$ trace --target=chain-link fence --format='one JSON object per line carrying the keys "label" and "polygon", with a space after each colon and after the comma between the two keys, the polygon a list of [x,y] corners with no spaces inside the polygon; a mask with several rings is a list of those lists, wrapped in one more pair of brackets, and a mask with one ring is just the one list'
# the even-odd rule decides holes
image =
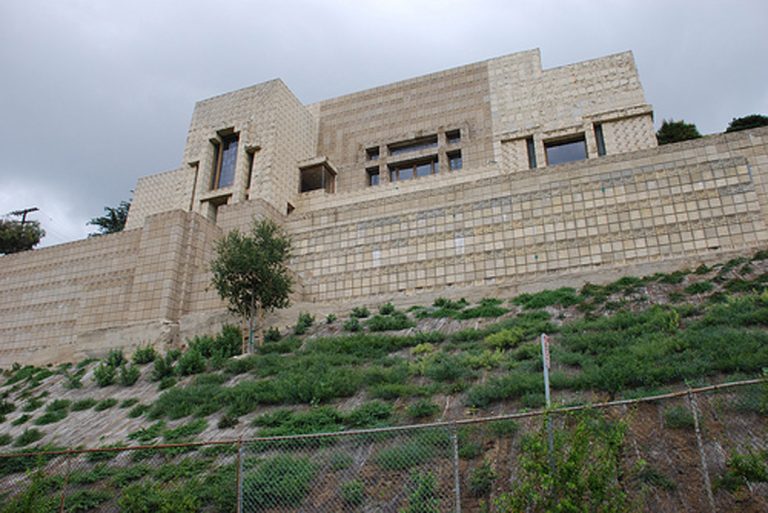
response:
{"label": "chain-link fence", "polygon": [[190,444],[0,455],[0,511],[133,512],[383,512],[400,513],[549,511],[570,503],[579,511],[728,512],[768,511],[768,383],[753,380],[639,399],[455,422],[317,435],[305,435]]}

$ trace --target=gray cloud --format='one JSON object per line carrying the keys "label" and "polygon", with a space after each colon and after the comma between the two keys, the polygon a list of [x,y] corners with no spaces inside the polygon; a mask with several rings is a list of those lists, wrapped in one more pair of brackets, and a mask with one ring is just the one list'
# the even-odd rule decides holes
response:
{"label": "gray cloud", "polygon": [[525,2],[519,1],[360,1],[204,2],[199,0],[110,2],[95,0],[10,0],[0,4],[0,214],[34,204],[43,210],[39,217],[48,229],[47,245],[77,238],[88,232],[85,222],[128,196],[138,177],[178,166],[194,101],[280,76],[305,103],[521,50],[540,47],[545,68],[632,49],[649,102],[654,105],[657,125],[666,117],[695,122],[703,133],[721,132],[733,116],[768,112],[768,70],[763,61],[768,49],[764,26],[768,16],[768,3],[761,1],[622,2],[618,1]]}

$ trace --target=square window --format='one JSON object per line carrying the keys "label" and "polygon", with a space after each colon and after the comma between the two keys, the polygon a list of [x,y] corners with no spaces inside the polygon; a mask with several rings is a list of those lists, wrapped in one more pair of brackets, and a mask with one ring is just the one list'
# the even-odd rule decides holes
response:
{"label": "square window", "polygon": [[460,129],[456,129],[456,130],[447,131],[446,134],[446,140],[447,144],[456,144],[460,142],[461,138],[461,134]]}
{"label": "square window", "polygon": [[366,156],[367,160],[372,161],[378,160],[380,155],[379,151],[379,147],[372,147],[367,149],[366,150]]}
{"label": "square window", "polygon": [[328,193],[335,193],[335,173],[325,165],[321,164],[300,169],[300,191],[301,193],[317,190],[323,190]]}
{"label": "square window", "polygon": [[583,160],[587,158],[586,140],[583,134],[575,138],[545,143],[545,149],[548,165],[555,165],[574,161]]}

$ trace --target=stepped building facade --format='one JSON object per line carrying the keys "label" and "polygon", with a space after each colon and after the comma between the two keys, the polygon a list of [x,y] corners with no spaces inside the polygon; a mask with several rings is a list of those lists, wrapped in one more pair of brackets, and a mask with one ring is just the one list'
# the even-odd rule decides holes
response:
{"label": "stepped building facade", "polygon": [[216,239],[230,229],[246,230],[254,218],[271,217],[292,237],[296,309],[323,312],[354,304],[425,299],[431,295],[508,294],[558,284],[598,281],[625,273],[717,260],[767,243],[768,129],[759,129],[657,147],[651,106],[647,102],[630,52],[544,70],[537,50],[513,54],[304,106],[279,79],[201,101],[195,107],[182,160],[177,169],[138,180],[125,232],[0,258],[0,364],[56,362],[143,343],[174,343],[223,319],[224,305],[211,288],[208,266]]}

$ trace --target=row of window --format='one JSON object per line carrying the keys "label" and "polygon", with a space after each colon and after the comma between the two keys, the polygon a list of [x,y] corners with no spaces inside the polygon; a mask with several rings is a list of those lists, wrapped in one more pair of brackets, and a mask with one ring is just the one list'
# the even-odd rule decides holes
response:
{"label": "row of window", "polygon": [[[399,163],[388,166],[389,178],[389,182],[405,181],[415,178],[433,175],[439,173],[439,160],[437,154],[432,156]],[[461,150],[457,150],[447,153],[449,168],[452,172],[461,169],[463,165]],[[379,166],[366,169],[368,185],[372,186],[381,184]]]}
{"label": "row of window", "polygon": [[[229,133],[211,141],[214,147],[211,189],[218,189],[231,186],[234,181],[239,138],[237,133]],[[585,135],[583,133],[573,138],[544,142],[547,165],[554,165],[586,159],[588,155]],[[437,154],[426,157],[390,164],[388,168],[390,182],[403,181],[439,173],[439,163]],[[330,193],[335,192],[335,173],[324,164],[300,170],[300,192],[305,192],[322,189]],[[437,134],[387,145],[389,155],[393,156],[437,147],[438,141]],[[462,150],[447,151],[448,166],[451,172],[463,168]],[[595,123],[594,128],[598,156],[602,156],[606,154],[602,125]],[[526,141],[529,168],[533,169],[537,167],[535,140],[530,136]],[[368,186],[380,185],[380,171],[378,166],[366,169]],[[458,129],[445,132],[447,145],[457,145],[461,140],[461,133]],[[379,159],[379,146],[366,149],[366,158],[371,162]]]}

